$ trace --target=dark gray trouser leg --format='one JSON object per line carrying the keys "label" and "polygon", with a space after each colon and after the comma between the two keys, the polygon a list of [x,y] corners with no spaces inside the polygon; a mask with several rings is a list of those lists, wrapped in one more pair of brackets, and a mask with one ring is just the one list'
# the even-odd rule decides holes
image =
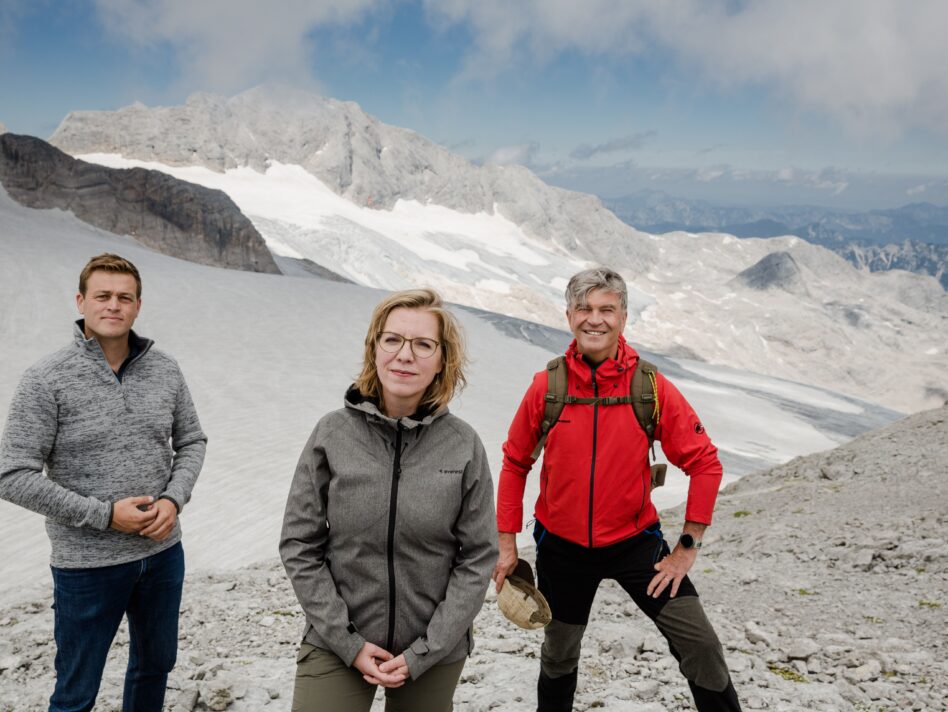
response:
{"label": "dark gray trouser leg", "polygon": [[714,691],[723,691],[729,682],[729,675],[722,647],[713,628],[696,596],[685,596],[668,600],[655,620],[658,629],[668,641],[679,660],[679,666],[682,673],[687,679],[701,687]]}
{"label": "dark gray trouser leg", "polygon": [[538,682],[538,712],[570,712],[577,684],[581,644],[586,625],[569,624],[554,620],[544,629],[544,641],[541,648],[541,667]]}
{"label": "dark gray trouser leg", "polygon": [[574,672],[578,669],[582,639],[586,628],[585,625],[568,624],[553,619],[544,629],[544,641],[541,648],[541,669],[551,678],[561,677]]}

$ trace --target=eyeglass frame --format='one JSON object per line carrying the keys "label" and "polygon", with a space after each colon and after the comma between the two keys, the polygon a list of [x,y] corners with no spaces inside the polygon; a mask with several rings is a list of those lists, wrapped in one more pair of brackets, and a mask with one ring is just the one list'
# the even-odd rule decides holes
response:
{"label": "eyeglass frame", "polygon": [[[396,354],[400,352],[406,342],[409,342],[410,351],[416,358],[423,359],[427,359],[433,357],[442,343],[429,337],[415,337],[410,339],[396,332],[386,331],[380,331],[376,336],[376,342],[377,346],[387,353]],[[414,341],[421,340],[432,342],[436,345],[434,349],[429,355],[421,355],[414,351]],[[398,337],[401,341],[396,349],[392,351],[383,346],[381,339],[386,334]]]}

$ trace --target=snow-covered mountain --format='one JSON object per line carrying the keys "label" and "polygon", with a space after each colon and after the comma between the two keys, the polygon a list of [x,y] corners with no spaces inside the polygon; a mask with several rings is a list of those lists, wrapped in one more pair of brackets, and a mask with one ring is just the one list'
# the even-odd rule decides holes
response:
{"label": "snow-covered mountain", "polygon": [[[309,277],[293,277],[214,268],[172,258],[148,250],[131,239],[94,229],[64,211],[23,208],[0,189],[0,398],[0,417],[6,417],[10,397],[23,371],[42,356],[66,344],[71,337],[76,277],[89,257],[108,250],[134,260],[144,277],[143,306],[137,328],[178,359],[185,373],[210,442],[205,468],[183,520],[190,563],[199,568],[231,568],[274,556],[287,488],[301,447],[319,416],[341,406],[344,390],[358,371],[365,325],[380,292],[365,287]],[[895,413],[819,389],[698,362],[649,355],[696,407],[721,452],[728,479],[788,460],[795,455],[825,449],[895,418]],[[499,472],[501,446],[509,422],[531,378],[568,340],[567,334],[498,315],[459,309],[473,359],[468,388],[451,407],[479,431],[489,454],[493,473]],[[42,517],[0,501],[0,597],[46,581],[48,548]],[[688,481],[673,471],[665,488],[655,491],[658,506],[669,506],[683,500]],[[537,497],[537,477],[529,478],[527,503]]]}
{"label": "snow-covered mountain", "polygon": [[[871,275],[858,271],[831,252],[794,237],[739,240],[727,235],[675,233],[655,237],[625,226],[595,198],[547,186],[523,167],[474,166],[411,131],[384,125],[354,105],[283,89],[259,88],[229,99],[199,93],[182,106],[150,109],[139,104],[114,112],[76,112],[65,119],[50,141],[73,155],[114,167],[145,166],[226,192],[252,221],[276,255],[308,259],[358,283],[383,289],[429,283],[457,302],[558,327],[562,319],[562,289],[568,276],[586,263],[608,263],[626,276],[631,290],[629,338],[654,350],[833,388],[905,411],[942,403],[946,397],[948,297],[935,280],[898,271]],[[787,253],[797,268],[793,289],[766,280],[756,286],[736,277],[774,253]]]}
{"label": "snow-covered mountain", "polygon": [[580,243],[596,259],[645,268],[654,262],[656,250],[641,234],[629,229],[594,197],[550,187],[524,167],[476,166],[412,131],[382,123],[351,102],[343,102],[279,86],[261,86],[228,99],[207,93],[193,94],[184,106],[149,108],[139,103],[116,112],[74,112],[68,115],[50,140],[53,144],[72,154],[109,153],[176,166],[202,166],[221,172],[246,166],[262,173],[276,163],[301,167],[334,192],[360,208],[390,209],[400,200],[443,206],[463,214],[498,213],[562,251],[575,251]]}

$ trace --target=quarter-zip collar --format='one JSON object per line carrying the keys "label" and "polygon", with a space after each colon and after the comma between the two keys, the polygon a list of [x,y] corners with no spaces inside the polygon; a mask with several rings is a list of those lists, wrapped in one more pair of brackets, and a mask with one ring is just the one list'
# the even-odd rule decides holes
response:
{"label": "quarter-zip collar", "polygon": [[[84,319],[78,319],[74,324],[74,344],[81,354],[85,357],[101,363],[113,377],[117,377],[108,362],[96,337],[86,339],[84,329]],[[129,356],[122,365],[118,374],[122,374],[133,364],[142,358],[154,344],[153,340],[138,335],[131,329],[129,335]]]}

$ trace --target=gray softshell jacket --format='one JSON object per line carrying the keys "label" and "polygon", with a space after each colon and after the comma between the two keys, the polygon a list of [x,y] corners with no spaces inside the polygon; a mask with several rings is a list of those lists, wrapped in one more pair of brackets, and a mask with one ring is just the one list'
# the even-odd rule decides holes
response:
{"label": "gray softshell jacket", "polygon": [[461,660],[472,648],[471,625],[483,602],[498,551],[492,481],[483,445],[472,427],[443,408],[433,413],[393,419],[383,415],[376,404],[350,388],[343,408],[321,418],[301,454],[288,497],[280,545],[282,561],[306,616],[305,641],[334,653],[350,666],[367,640],[397,655],[404,653],[411,678],[416,679],[433,665]]}

